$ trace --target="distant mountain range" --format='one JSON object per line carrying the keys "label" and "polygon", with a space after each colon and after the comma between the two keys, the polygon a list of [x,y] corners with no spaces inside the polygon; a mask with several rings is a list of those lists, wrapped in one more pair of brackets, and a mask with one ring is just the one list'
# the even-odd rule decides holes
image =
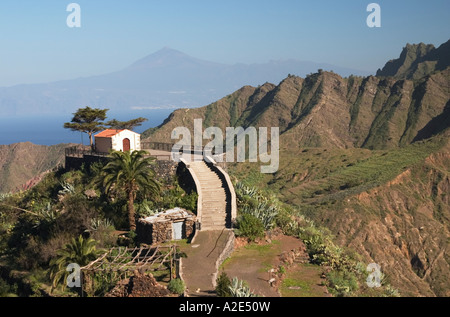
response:
{"label": "distant mountain range", "polygon": [[260,85],[266,82],[278,83],[289,74],[303,76],[315,72],[319,69],[332,70],[343,76],[353,75],[368,75],[367,72],[344,68],[332,65],[294,60],[272,61],[261,64],[241,64],[229,65],[200,60],[173,49],[165,48],[136,62],[123,70],[103,75],[55,82],[43,84],[31,84],[0,88],[0,115],[45,114],[61,114],[72,113],[78,108],[86,106],[108,108],[115,111],[144,108],[179,108],[204,106],[236,90],[245,85]]}

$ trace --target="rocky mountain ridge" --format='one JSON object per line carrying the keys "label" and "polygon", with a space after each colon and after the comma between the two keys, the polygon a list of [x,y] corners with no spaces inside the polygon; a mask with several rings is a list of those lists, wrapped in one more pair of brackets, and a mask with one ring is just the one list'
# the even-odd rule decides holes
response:
{"label": "rocky mountain ridge", "polygon": [[182,126],[193,130],[193,119],[202,119],[204,128],[215,126],[223,130],[227,127],[241,126],[245,127],[279,127],[283,143],[296,147],[316,147],[385,149],[403,146],[439,133],[450,126],[450,67],[445,70],[434,73],[418,80],[383,78],[372,76],[343,78],[337,74],[329,72],[320,72],[304,78],[290,76],[277,85],[267,83],[258,87],[246,86],[210,105],[202,108],[176,110],[158,129],[147,132],[143,135],[155,141],[170,142],[171,131],[176,127]]}
{"label": "rocky mountain ridge", "polygon": [[408,79],[418,79],[423,77],[436,71],[441,71],[450,66],[450,40],[436,48],[433,44],[426,44],[422,43],[418,44],[407,44],[403,50],[399,58],[389,61],[383,68],[378,70],[376,76],[390,76],[399,79],[403,78]]}

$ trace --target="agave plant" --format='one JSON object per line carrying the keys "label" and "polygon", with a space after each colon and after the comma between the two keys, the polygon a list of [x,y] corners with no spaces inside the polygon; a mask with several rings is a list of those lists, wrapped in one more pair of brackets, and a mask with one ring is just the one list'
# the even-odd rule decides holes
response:
{"label": "agave plant", "polygon": [[270,230],[273,226],[275,218],[278,215],[279,211],[277,207],[273,205],[271,205],[266,201],[261,201],[263,202],[259,202],[255,209],[250,206],[246,205],[242,208],[241,212],[244,213],[250,214],[259,219],[263,223],[265,230]]}
{"label": "agave plant", "polygon": [[257,189],[253,187],[249,187],[240,182],[238,182],[235,187],[236,188],[236,192],[240,200],[244,200],[244,197],[255,198],[253,199],[258,199],[260,196]]}
{"label": "agave plant", "polygon": [[74,194],[75,192],[75,187],[71,184],[65,181],[63,182],[60,183],[60,184],[62,188],[58,193],[61,195]]}
{"label": "agave plant", "polygon": [[257,295],[251,292],[250,288],[248,286],[243,280],[239,280],[238,278],[234,277],[231,282],[231,285],[229,286],[230,294],[231,292],[231,297],[257,297]]}
{"label": "agave plant", "polygon": [[94,218],[95,219],[91,219],[91,222],[89,227],[90,228],[85,231],[92,232],[94,232],[102,229],[106,229],[112,227],[114,227],[112,222],[108,219],[104,219]]}

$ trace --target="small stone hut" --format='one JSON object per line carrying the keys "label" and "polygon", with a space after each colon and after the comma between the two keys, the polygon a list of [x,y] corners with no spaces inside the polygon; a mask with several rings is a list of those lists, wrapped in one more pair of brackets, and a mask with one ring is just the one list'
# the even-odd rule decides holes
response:
{"label": "small stone hut", "polygon": [[191,212],[181,208],[176,208],[139,220],[136,225],[136,232],[140,242],[143,243],[152,245],[174,240],[188,239],[193,236],[195,228],[196,216]]}

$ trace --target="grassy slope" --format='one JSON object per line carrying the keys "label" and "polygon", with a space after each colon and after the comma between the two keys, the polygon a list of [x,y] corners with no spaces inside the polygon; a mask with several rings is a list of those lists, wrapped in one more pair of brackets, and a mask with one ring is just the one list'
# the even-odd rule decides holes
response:
{"label": "grassy slope", "polygon": [[391,150],[341,149],[305,148],[296,150],[288,148],[281,149],[280,156],[280,167],[278,172],[274,174],[259,174],[259,163],[241,163],[230,166],[231,173],[239,179],[245,180],[250,184],[274,192],[279,192],[285,201],[298,205],[306,204],[311,205],[320,204],[327,201],[341,199],[348,195],[353,195],[383,184],[399,175],[407,168],[423,160],[442,147],[444,139],[440,138],[416,143],[405,147]]}

